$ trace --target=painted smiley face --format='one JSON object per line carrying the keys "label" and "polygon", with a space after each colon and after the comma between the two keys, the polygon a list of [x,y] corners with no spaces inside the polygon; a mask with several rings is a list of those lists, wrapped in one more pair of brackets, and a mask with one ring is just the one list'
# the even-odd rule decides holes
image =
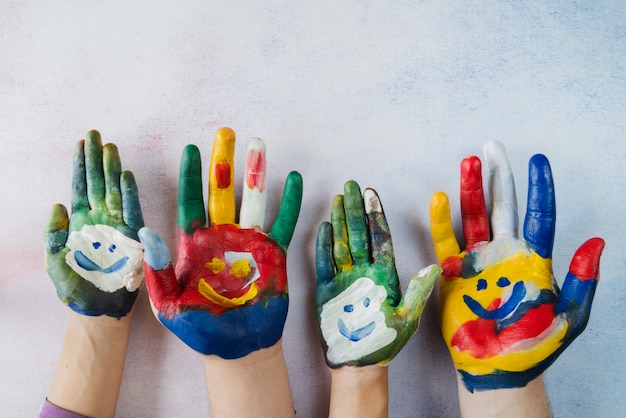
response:
{"label": "painted smiley face", "polygon": [[[475,373],[490,373],[494,368],[511,371],[523,371],[535,365],[537,361],[556,349],[567,326],[563,318],[554,314],[555,294],[552,288],[550,260],[544,259],[534,253],[521,252],[508,259],[505,264],[490,266],[473,278],[458,278],[442,284],[441,293],[444,303],[442,315],[442,330],[456,364]],[[536,352],[536,356],[527,355],[530,350]]]}
{"label": "painted smiley face", "polygon": [[357,360],[382,348],[394,341],[397,335],[397,331],[387,326],[385,320],[385,316],[381,309],[381,305],[387,296],[387,290],[382,286],[376,285],[372,280],[366,277],[361,277],[340,294],[323,305],[320,317],[320,329],[328,347],[327,358],[331,363],[343,363]]}
{"label": "painted smiley face", "polygon": [[90,282],[103,291],[112,293],[124,287],[129,291],[135,291],[140,285],[143,279],[143,247],[140,242],[130,239],[114,228],[106,225],[86,225],[79,231],[74,231],[70,234],[67,245],[70,250],[66,255],[66,263],[77,273],[86,280]]}

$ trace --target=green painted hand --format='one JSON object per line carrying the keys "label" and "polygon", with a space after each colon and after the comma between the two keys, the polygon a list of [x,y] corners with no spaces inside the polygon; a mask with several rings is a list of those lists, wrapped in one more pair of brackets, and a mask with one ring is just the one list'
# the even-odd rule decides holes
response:
{"label": "green painted hand", "polygon": [[78,142],[74,153],[71,216],[63,205],[57,204],[53,206],[45,231],[45,256],[46,268],[61,301],[80,314],[92,316],[106,315],[117,318],[123,317],[131,310],[143,279],[143,246],[138,242],[137,231],[144,225],[134,175],[129,171],[122,171],[117,147],[113,144],[102,145],[100,134],[96,131],[89,131],[84,140]]}
{"label": "green painted hand", "polygon": [[352,180],[345,184],[344,195],[339,195],[334,198],[331,211],[331,222],[325,222],[320,225],[317,238],[316,258],[317,278],[316,305],[318,324],[322,337],[327,363],[332,369],[347,365],[362,366],[374,364],[386,365],[397,355],[417,330],[423,308],[442,269],[434,265],[425,268],[412,278],[404,294],[400,291],[390,232],[378,195],[373,189],[366,189],[362,197],[358,184]]}

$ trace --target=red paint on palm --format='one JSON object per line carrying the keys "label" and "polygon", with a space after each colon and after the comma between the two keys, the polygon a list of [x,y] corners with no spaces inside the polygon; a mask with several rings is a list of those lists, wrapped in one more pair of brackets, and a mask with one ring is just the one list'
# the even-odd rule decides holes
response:
{"label": "red paint on palm", "polygon": [[603,239],[599,238],[592,238],[581,245],[574,255],[570,264],[570,272],[575,276],[581,280],[593,280],[599,278],[600,258],[605,244]]}
{"label": "red paint on palm", "polygon": [[262,193],[265,189],[265,179],[266,165],[265,154],[252,149],[248,154],[246,166],[246,183],[248,188],[252,189],[256,187]]}
{"label": "red paint on palm", "polygon": [[476,243],[490,240],[489,226],[483,189],[481,167],[481,162],[479,158],[475,156],[471,156],[464,159],[461,164],[461,176],[460,199],[464,237],[466,242],[466,250],[470,250]]}
{"label": "red paint on palm", "polygon": [[[461,351],[466,351],[476,358],[487,358],[503,354],[510,348],[522,341],[539,336],[543,332],[550,327],[554,320],[554,303],[545,303],[530,309],[522,318],[499,330],[497,321],[480,318],[467,322],[458,329],[451,341],[451,346],[457,348]],[[490,305],[489,310],[497,308],[502,300],[498,299]]]}

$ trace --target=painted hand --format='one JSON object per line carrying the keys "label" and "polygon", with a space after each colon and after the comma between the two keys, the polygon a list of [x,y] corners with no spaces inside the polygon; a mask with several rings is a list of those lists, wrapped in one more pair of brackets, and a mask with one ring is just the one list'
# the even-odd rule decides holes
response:
{"label": "painted hand", "polygon": [[200,152],[196,146],[190,145],[184,149],[181,161],[178,203],[178,259],[174,270],[167,247],[157,232],[145,227],[138,233],[146,251],[144,267],[146,274],[146,282],[153,310],[160,321],[191,348],[205,355],[216,355],[228,359],[240,358],[254,351],[274,345],[281,338],[288,307],[286,251],[293,235],[300,209],[302,194],[302,180],[299,173],[293,171],[288,175],[279,213],[268,235],[262,232],[266,203],[265,176],[265,147],[261,139],[253,139],[248,143],[247,160],[239,223],[235,225],[234,163],[235,133],[227,128],[221,128],[215,135],[209,175],[209,196],[208,201],[210,225],[206,226],[206,214],[203,201],[202,178]]}
{"label": "painted hand", "polygon": [[135,181],[131,172],[121,170],[121,163],[117,148],[113,143],[102,146],[100,134],[96,131],[89,131],[85,140],[78,142],[74,152],[71,218],[63,204],[54,205],[45,230],[45,256],[47,271],[55,286],[60,300],[79,314],[93,316],[106,315],[117,318],[123,317],[131,310],[143,279],[142,261],[143,257],[143,246],[138,242],[137,231],[144,225]]}
{"label": "painted hand", "polygon": [[334,198],[331,211],[331,222],[325,222],[320,225],[317,238],[316,258],[317,276],[316,305],[318,324],[321,332],[328,366],[334,369],[346,365],[363,366],[374,364],[386,365],[395,357],[417,330],[423,308],[442,269],[435,265],[426,267],[411,280],[405,293],[401,295],[389,228],[378,196],[373,189],[366,189],[362,197],[358,184],[352,180],[345,184],[344,195],[339,195]]}
{"label": "painted hand", "polygon": [[550,166],[545,156],[537,154],[530,159],[528,197],[523,239],[518,239],[518,218],[515,186],[504,146],[496,141],[485,145],[485,154],[490,171],[491,207],[491,238],[483,191],[480,160],[475,156],[464,159],[461,165],[461,209],[466,249],[462,253],[453,232],[448,197],[442,192],[435,193],[431,203],[431,230],[436,254],[443,268],[440,284],[440,309],[442,333],[456,367],[469,391],[522,387],[542,373],[584,329],[588,320],[599,273],[599,263],[604,241],[599,238],[590,239],[579,248],[573,258],[563,287],[560,291],[552,273],[552,255],[556,216],[554,187]]}

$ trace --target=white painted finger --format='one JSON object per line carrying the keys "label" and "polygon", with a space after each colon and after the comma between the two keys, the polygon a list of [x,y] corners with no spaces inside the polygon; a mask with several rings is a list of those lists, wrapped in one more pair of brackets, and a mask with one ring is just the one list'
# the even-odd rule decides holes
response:
{"label": "white painted finger", "polygon": [[267,198],[266,189],[266,160],[265,145],[262,139],[256,138],[251,138],[247,144],[245,172],[239,223],[242,228],[251,228],[258,227],[262,229],[264,224]]}
{"label": "white painted finger", "polygon": [[485,145],[484,150],[486,161],[490,172],[489,183],[492,207],[491,210],[491,224],[493,240],[500,238],[517,238],[518,234],[518,212],[516,194],[514,180],[513,176],[504,145],[497,141],[491,141]]}

